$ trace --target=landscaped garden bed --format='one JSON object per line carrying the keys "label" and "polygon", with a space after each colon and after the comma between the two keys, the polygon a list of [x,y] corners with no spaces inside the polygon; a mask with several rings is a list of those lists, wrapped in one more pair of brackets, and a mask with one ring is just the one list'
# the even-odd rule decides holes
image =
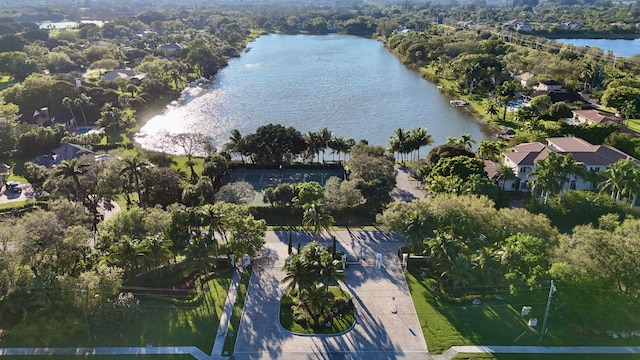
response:
{"label": "landscaped garden bed", "polygon": [[[316,310],[317,321],[311,313],[314,306],[305,306],[304,302],[299,300],[295,292],[286,294],[280,299],[280,322],[284,329],[296,334],[335,334],[344,332],[348,330],[354,325],[355,317],[351,296],[340,288],[331,286],[328,290],[326,306]],[[319,287],[318,291],[326,291]]]}

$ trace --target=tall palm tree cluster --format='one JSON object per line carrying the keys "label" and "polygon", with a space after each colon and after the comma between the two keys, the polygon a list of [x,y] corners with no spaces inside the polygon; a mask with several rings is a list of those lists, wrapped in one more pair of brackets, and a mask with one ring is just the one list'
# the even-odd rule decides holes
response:
{"label": "tall palm tree cluster", "polygon": [[571,154],[563,155],[551,152],[546,158],[535,162],[534,171],[528,176],[533,177],[530,183],[533,192],[540,191],[540,204],[546,204],[551,193],[559,193],[559,202],[561,202],[565,190],[565,184],[573,180],[577,181],[578,177],[585,178],[590,177],[584,164],[576,161]]}
{"label": "tall palm tree cluster", "polygon": [[640,167],[632,160],[620,160],[607,168],[603,173],[604,179],[600,182],[598,186],[601,192],[610,191],[612,200],[620,200],[624,197],[630,198],[631,202],[630,208],[634,208],[636,203],[637,197],[640,190]]}
{"label": "tall palm tree cluster", "polygon": [[398,128],[395,133],[390,139],[388,150],[393,153],[398,153],[399,156],[402,162],[408,160],[406,155],[412,154],[411,158],[415,160],[417,153],[417,158],[420,158],[420,148],[432,144],[433,140],[431,135],[427,133],[427,130],[419,126],[418,128],[409,130]]}
{"label": "tall palm tree cluster", "polygon": [[287,262],[284,268],[286,275],[282,281],[286,286],[287,294],[297,297],[299,303],[313,320],[315,328],[321,325],[320,319],[324,317],[329,311],[331,307],[331,294],[328,289],[331,282],[335,282],[340,277],[339,268],[340,261],[334,259],[331,252],[325,247],[313,242],[303,247],[298,253],[293,254]]}
{"label": "tall palm tree cluster", "polygon": [[[304,159],[312,161],[317,158],[318,162],[325,162],[325,153],[327,149],[330,149],[335,161],[335,155],[339,156],[337,161],[341,161],[341,154],[346,154],[350,153],[351,149],[355,144],[355,140],[351,138],[345,138],[341,136],[336,136],[326,127],[318,131],[313,131],[303,135],[303,140],[307,148],[301,153],[296,155],[302,156]],[[248,136],[244,136],[238,129],[233,129],[228,141],[224,146],[224,150],[233,155],[239,156],[243,163],[247,157],[252,162],[255,158],[254,150],[250,147],[247,141]],[[322,152],[322,159],[319,157]],[[285,139],[279,139],[284,141]]]}

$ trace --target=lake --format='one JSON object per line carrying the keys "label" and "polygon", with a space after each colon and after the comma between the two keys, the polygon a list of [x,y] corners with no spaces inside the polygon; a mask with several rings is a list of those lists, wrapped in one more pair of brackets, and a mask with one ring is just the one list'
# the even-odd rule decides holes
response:
{"label": "lake", "polygon": [[640,54],[640,39],[586,39],[572,38],[570,39],[563,38],[559,39],[553,39],[561,42],[585,47],[587,46],[600,48],[606,53],[607,51],[611,51],[617,56],[629,57]]}
{"label": "lake", "polygon": [[77,28],[81,24],[90,23],[95,24],[100,27],[104,26],[105,21],[95,20],[83,20],[79,22],[72,21],[54,22],[47,22],[39,23],[39,28],[44,30],[51,29],[49,30],[56,29],[68,29]]}
{"label": "lake", "polygon": [[304,133],[326,127],[336,135],[356,139],[366,139],[372,144],[386,146],[397,128],[412,129],[420,126],[426,128],[437,144],[445,142],[448,137],[457,137],[467,132],[477,141],[489,138],[491,134],[483,132],[482,125],[472,116],[451,106],[435,85],[421,78],[417,72],[408,69],[378,41],[347,35],[331,34],[324,36],[302,35],[265,35],[249,44],[249,51],[230,61],[228,66],[221,70],[212,83],[188,88],[180,99],[167,107],[162,114],[154,117],[145,124],[134,139],[145,148],[177,153],[162,140],[164,133],[202,132],[212,137],[217,148],[221,148],[230,136],[230,131],[236,128],[243,134],[251,133],[259,126],[271,123],[294,127]]}

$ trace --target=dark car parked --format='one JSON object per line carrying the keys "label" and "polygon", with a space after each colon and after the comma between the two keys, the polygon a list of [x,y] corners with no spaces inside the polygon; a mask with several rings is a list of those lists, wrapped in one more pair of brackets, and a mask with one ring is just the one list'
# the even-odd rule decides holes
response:
{"label": "dark car parked", "polygon": [[15,181],[10,181],[6,183],[6,190],[15,193],[21,193],[22,189],[22,188],[21,184]]}

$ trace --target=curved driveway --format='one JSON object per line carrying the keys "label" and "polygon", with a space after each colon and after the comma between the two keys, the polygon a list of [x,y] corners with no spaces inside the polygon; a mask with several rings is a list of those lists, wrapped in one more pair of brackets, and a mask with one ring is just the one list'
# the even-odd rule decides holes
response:
{"label": "curved driveway", "polygon": [[[352,260],[359,258],[358,263],[350,266],[346,271],[342,286],[351,293],[356,304],[356,324],[353,329],[341,335],[321,336],[303,336],[290,334],[279,326],[279,299],[283,291],[280,281],[285,275],[281,269],[287,254],[288,232],[271,232],[267,233],[266,256],[254,267],[234,352],[234,359],[325,359],[329,358],[344,359],[354,358],[383,359],[429,359],[427,348],[401,267],[396,255],[397,250],[402,240],[388,233],[373,231],[340,231],[334,233],[339,242],[339,250],[345,251]],[[294,248],[300,240],[303,245],[311,239],[304,233],[295,233]],[[384,268],[375,268],[375,253],[382,253]],[[330,246],[331,240],[325,239],[323,244]]]}

